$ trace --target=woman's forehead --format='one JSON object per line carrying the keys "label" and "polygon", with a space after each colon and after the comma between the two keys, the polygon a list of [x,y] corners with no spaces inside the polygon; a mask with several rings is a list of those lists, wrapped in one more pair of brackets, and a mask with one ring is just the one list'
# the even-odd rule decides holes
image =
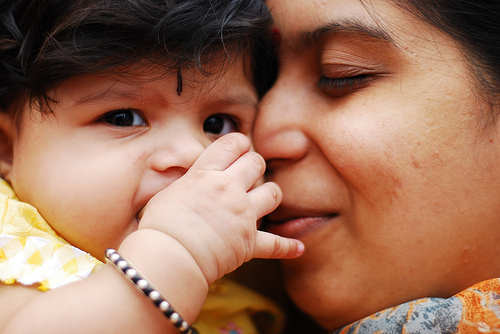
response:
{"label": "woman's forehead", "polygon": [[[443,48],[456,49],[456,44],[451,38],[432,26],[420,20],[389,1],[383,0],[374,0],[367,2],[360,0],[333,0],[329,1],[311,0],[268,0],[267,3],[274,17],[276,28],[280,33],[280,41],[281,47],[289,51],[300,53],[302,51],[314,46],[326,37],[334,36],[335,38],[350,39],[358,41],[362,39],[376,42],[385,47],[399,48],[404,53],[410,48],[428,58],[438,58],[446,60],[450,60]],[[453,61],[457,60],[453,54]]]}
{"label": "woman's forehead", "polygon": [[311,0],[268,0],[266,2],[269,7],[274,18],[275,23],[279,29],[289,32],[297,32],[315,30],[317,26],[321,26],[333,21],[341,21],[345,19],[354,18],[365,21],[372,20],[366,8],[360,0],[335,0],[331,1]]}

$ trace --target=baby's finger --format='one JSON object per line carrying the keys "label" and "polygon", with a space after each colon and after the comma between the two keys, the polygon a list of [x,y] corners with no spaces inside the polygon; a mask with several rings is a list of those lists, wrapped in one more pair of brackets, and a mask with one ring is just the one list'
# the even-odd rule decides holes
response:
{"label": "baby's finger", "polygon": [[254,256],[256,258],[274,259],[295,258],[301,255],[304,251],[304,246],[302,242],[298,240],[294,239],[286,238],[272,234],[268,232],[258,231],[256,238],[256,246]]}
{"label": "baby's finger", "polygon": [[277,208],[281,202],[282,198],[282,191],[276,183],[271,182],[267,182],[249,191],[248,194],[251,205],[254,209],[258,219],[268,214]]}
{"label": "baby's finger", "polygon": [[237,185],[242,187],[243,189],[248,190],[255,186],[257,182],[261,179],[265,171],[266,166],[265,161],[258,153],[254,152],[247,152],[238,159],[232,165],[227,168],[226,172],[226,176],[230,182]]}
{"label": "baby's finger", "polygon": [[212,144],[207,147],[192,167],[195,168],[205,170],[224,170],[233,163],[243,154],[249,151],[250,147],[250,140],[244,135],[240,133],[230,133],[213,142]]}

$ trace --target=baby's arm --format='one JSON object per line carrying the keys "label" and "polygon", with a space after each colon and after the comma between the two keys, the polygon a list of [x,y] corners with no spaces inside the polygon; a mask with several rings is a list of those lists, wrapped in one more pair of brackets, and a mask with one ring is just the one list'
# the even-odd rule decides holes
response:
{"label": "baby's arm", "polygon": [[[218,140],[206,150],[187,174],[152,199],[144,211],[139,229],[126,238],[119,248],[119,252],[142,272],[190,324],[195,320],[207,294],[209,284],[253,257],[294,257],[300,255],[301,250],[300,243],[256,230],[256,220],[276,207],[281,199],[281,192],[275,184],[268,183],[252,188],[264,171],[264,163],[261,157],[248,151],[250,146],[248,139],[238,134],[232,134]],[[24,301],[22,309],[10,310],[9,320],[3,329],[2,333],[82,332],[129,333],[176,333],[175,329],[155,307],[115,268],[108,264],[91,278],[64,286],[42,294],[23,294]],[[7,305],[16,294],[5,294],[5,287],[0,290],[0,305]]]}

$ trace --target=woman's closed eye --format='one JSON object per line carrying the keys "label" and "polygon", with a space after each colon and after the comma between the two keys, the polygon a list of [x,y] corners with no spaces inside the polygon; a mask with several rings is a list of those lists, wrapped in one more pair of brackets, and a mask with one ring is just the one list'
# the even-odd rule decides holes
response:
{"label": "woman's closed eye", "polygon": [[319,89],[325,93],[331,96],[337,97],[345,95],[350,93],[365,86],[369,81],[373,79],[373,75],[361,74],[362,75],[349,76],[347,77],[331,78],[323,76],[319,79],[318,85]]}
{"label": "woman's closed eye", "polygon": [[147,126],[147,123],[137,110],[129,109],[119,109],[121,110],[116,110],[108,113],[102,117],[102,121],[111,125],[119,127]]}
{"label": "woman's closed eye", "polygon": [[221,136],[231,132],[235,132],[240,131],[238,122],[231,116],[223,114],[214,114],[216,115],[211,115],[204,121],[203,128],[204,132],[217,136]]}

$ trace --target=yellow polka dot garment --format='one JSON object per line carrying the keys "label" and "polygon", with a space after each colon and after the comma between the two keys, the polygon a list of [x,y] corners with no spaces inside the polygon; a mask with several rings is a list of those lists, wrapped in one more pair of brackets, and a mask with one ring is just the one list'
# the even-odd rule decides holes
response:
{"label": "yellow polka dot garment", "polygon": [[88,277],[103,264],[89,254],[71,245],[57,234],[46,222],[33,206],[19,201],[10,187],[4,180],[0,180],[0,280],[6,284],[12,284],[16,282],[26,285],[37,285],[40,290],[44,291],[55,288],[67,283]]}

